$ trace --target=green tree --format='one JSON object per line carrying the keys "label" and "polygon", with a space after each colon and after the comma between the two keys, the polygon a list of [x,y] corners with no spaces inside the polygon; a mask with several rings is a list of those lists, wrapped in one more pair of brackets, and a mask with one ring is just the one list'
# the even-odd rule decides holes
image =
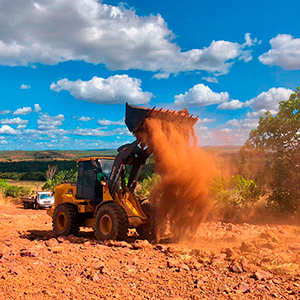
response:
{"label": "green tree", "polygon": [[54,191],[55,188],[60,184],[66,182],[73,182],[77,181],[77,171],[76,169],[72,170],[66,170],[60,171],[54,175],[51,181],[49,179],[42,188],[44,190],[50,190]]}
{"label": "green tree", "polygon": [[300,125],[300,88],[298,87],[295,93],[291,94],[289,100],[280,102],[279,107],[279,112],[274,116],[268,111],[264,117],[260,116],[258,128],[251,131],[249,138],[245,145],[253,149],[254,148],[264,151],[266,150],[275,151],[277,154],[290,156],[296,151],[297,153],[300,143],[300,131],[299,133]]}
{"label": "green tree", "polygon": [[269,205],[274,208],[280,211],[284,211],[292,213],[299,211],[300,205],[300,113],[300,87],[291,95],[288,101],[280,101],[278,113],[274,116],[268,111],[265,115],[260,117],[257,129],[252,130],[246,143],[242,150],[244,161],[248,161],[256,157],[262,157],[261,164],[261,170],[263,170],[264,178],[271,191],[269,198]]}

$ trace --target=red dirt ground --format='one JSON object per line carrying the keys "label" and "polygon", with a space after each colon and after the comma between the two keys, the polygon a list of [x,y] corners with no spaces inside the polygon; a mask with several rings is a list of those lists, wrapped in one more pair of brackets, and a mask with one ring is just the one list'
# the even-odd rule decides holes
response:
{"label": "red dirt ground", "polygon": [[46,214],[45,210],[25,210],[18,206],[0,206],[0,299],[154,299],[300,299],[300,227],[287,225],[281,226],[260,226],[248,224],[203,223],[195,236],[191,237],[180,243],[164,243],[152,245],[133,236],[125,242],[116,242],[112,241],[101,243],[95,241],[93,231],[80,231],[79,237],[70,236],[66,238],[53,236],[51,220]]}

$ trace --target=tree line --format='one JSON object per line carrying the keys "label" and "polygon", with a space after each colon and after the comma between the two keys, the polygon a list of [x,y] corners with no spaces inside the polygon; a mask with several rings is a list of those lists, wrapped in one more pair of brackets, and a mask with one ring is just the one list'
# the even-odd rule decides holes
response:
{"label": "tree line", "polygon": [[50,162],[44,161],[30,161],[8,162],[0,162],[0,179],[26,180],[45,181],[46,179],[46,171],[48,170],[48,166],[56,166],[58,170],[64,170],[68,171],[76,168],[76,161],[70,160],[54,160]]}

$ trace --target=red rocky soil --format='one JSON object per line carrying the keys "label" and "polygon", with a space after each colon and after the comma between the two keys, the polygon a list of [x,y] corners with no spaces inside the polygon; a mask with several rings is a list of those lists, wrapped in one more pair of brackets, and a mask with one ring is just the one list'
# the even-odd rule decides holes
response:
{"label": "red rocky soil", "polygon": [[53,237],[51,221],[44,210],[25,210],[17,206],[0,206],[0,299],[171,299],[300,299],[300,228],[296,226],[261,226],[246,224],[203,223],[200,227],[197,235],[180,244],[164,243],[152,245],[133,236],[126,242],[111,241],[103,243],[96,242],[92,231],[81,231],[78,237]]}

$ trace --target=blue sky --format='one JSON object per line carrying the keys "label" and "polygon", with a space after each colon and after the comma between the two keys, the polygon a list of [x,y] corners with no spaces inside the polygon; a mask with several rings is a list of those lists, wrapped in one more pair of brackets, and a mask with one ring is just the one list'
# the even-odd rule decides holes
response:
{"label": "blue sky", "polygon": [[159,107],[178,110],[186,107],[195,115],[200,115],[196,128],[200,145],[243,145],[251,129],[256,128],[259,116],[268,110],[276,114],[279,101],[286,100],[299,84],[300,72],[300,28],[297,16],[300,6],[299,1],[174,1],[142,1],[132,0],[121,3],[116,1],[74,0],[0,0],[0,150],[79,149],[100,149],[115,148],[134,139],[124,124],[125,102],[148,107]]}

